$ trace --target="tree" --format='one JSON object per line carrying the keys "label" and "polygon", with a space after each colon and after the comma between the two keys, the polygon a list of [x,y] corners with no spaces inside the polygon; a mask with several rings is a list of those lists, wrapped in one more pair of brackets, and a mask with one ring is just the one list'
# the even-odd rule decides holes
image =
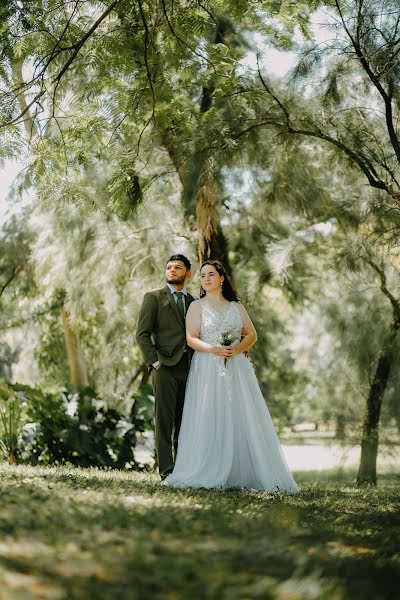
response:
{"label": "tree", "polygon": [[[360,0],[344,3],[335,0],[329,4],[333,14],[334,38],[323,46],[310,44],[305,49],[295,72],[291,89],[276,85],[264,75],[260,66],[252,84],[265,93],[265,101],[260,101],[258,121],[243,124],[242,129],[231,136],[233,141],[245,137],[252,144],[256,138],[262,145],[265,128],[275,130],[293,151],[312,142],[340,162],[342,168],[352,167],[365,177],[374,194],[363,194],[362,202],[372,217],[364,228],[365,236],[372,236],[377,240],[384,236],[388,246],[397,234],[399,223],[400,176],[399,171],[400,146],[396,117],[400,95],[399,85],[400,59],[398,33],[400,22],[396,1],[386,0],[377,12],[375,2]],[[385,284],[385,269],[366,254],[363,258],[379,277],[382,291],[391,303],[392,319],[388,335],[381,352],[371,384],[364,426],[361,463],[357,483],[376,483],[376,466],[379,414],[393,359],[398,327],[398,300]],[[319,83],[319,89],[310,98],[310,87]],[[353,93],[355,80],[364,97]],[[331,211],[329,217],[340,216]],[[303,89],[299,82],[305,82]]]}

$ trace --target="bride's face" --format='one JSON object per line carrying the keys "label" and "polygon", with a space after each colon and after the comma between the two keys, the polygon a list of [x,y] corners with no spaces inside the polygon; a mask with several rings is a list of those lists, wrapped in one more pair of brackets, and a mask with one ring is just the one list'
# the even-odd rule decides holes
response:
{"label": "bride's face", "polygon": [[221,289],[221,286],[225,276],[219,274],[215,267],[211,265],[205,265],[202,269],[200,274],[201,280],[201,285],[205,292],[213,292]]}

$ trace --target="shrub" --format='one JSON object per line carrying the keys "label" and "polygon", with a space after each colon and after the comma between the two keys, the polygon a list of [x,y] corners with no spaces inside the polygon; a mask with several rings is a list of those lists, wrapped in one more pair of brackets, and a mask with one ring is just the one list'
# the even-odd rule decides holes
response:
{"label": "shrub", "polygon": [[0,379],[0,451],[7,459],[10,464],[17,463],[21,433],[23,424],[22,419],[23,401],[4,381]]}
{"label": "shrub", "polygon": [[132,399],[132,409],[129,417],[125,418],[117,409],[108,407],[105,402],[97,397],[93,390],[87,389],[78,394],[65,392],[54,394],[46,393],[39,389],[14,384],[14,389],[25,396],[27,403],[27,422],[23,428],[21,454],[24,461],[30,464],[71,464],[83,467],[94,466],[106,468],[133,469],[139,470],[145,467],[136,461],[134,455],[137,433],[142,432],[151,427],[151,398],[147,390],[136,394]]}

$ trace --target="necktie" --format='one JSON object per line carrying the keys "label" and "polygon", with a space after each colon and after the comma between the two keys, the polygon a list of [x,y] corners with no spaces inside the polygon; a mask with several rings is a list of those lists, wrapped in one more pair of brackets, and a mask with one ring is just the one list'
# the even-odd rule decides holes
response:
{"label": "necktie", "polygon": [[177,299],[177,303],[178,309],[183,319],[185,318],[185,312],[183,300],[183,293],[181,292],[175,292]]}

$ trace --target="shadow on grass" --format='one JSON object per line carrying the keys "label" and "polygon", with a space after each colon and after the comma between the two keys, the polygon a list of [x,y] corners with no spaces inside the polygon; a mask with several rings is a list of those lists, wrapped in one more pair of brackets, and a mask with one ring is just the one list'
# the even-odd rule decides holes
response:
{"label": "shadow on grass", "polygon": [[64,469],[1,468],[0,533],[4,541],[0,544],[0,585],[12,581],[21,598],[111,599],[130,600],[149,598],[216,598],[220,599],[267,598],[310,598],[376,600],[396,597],[400,579],[396,551],[400,520],[398,509],[399,493],[393,484],[394,479],[383,480],[380,489],[358,489],[353,486],[353,473],[345,473],[340,481],[325,480],[318,471],[318,479],[309,473],[297,475],[303,491],[295,496],[270,495],[249,491],[174,490],[162,488],[154,476],[95,470]]}

